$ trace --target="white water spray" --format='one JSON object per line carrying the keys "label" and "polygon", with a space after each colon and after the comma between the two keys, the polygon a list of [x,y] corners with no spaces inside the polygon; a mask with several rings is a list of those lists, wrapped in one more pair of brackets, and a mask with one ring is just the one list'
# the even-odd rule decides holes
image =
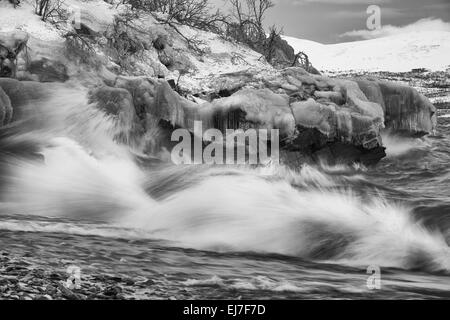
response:
{"label": "white water spray", "polygon": [[[25,214],[89,219],[94,220],[101,219],[111,226],[127,230],[116,235],[169,240],[176,246],[219,251],[248,251],[290,255],[310,259],[324,260],[349,264],[390,266],[413,268],[424,265],[429,270],[450,270],[450,254],[448,246],[441,235],[432,233],[413,221],[407,208],[389,203],[381,196],[371,196],[370,201],[361,198],[353,192],[350,183],[345,191],[336,187],[343,181],[312,167],[303,167],[298,173],[283,167],[250,168],[202,167],[195,172],[186,168],[167,169],[160,173],[160,179],[170,178],[175,189],[158,201],[145,192],[145,185],[153,176],[136,165],[128,149],[113,142],[115,121],[84,102],[71,99],[72,103],[47,103],[44,109],[52,115],[36,133],[42,141],[41,153],[44,161],[23,159],[9,162],[9,177],[3,198],[2,211]],[[61,226],[60,230],[41,223],[33,231],[71,232],[83,234],[95,234],[99,229],[91,228],[87,231]],[[21,226],[9,221],[0,223],[0,228],[18,230]],[[114,229],[109,229],[106,236],[114,236]],[[30,230],[30,226],[24,223],[23,230]]]}

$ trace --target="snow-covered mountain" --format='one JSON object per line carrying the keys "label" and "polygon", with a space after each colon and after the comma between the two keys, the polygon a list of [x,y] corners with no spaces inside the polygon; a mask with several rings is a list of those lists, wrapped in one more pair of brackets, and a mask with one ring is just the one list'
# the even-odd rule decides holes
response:
{"label": "snow-covered mountain", "polygon": [[322,44],[317,42],[285,36],[283,37],[296,51],[304,51],[309,57],[311,62],[317,69],[325,71],[347,71],[351,70],[360,71],[380,71],[405,72],[415,68],[426,68],[434,71],[445,70],[450,66],[450,32],[441,31],[437,32],[433,31],[422,31],[424,32],[407,33],[375,39],[334,44]]}

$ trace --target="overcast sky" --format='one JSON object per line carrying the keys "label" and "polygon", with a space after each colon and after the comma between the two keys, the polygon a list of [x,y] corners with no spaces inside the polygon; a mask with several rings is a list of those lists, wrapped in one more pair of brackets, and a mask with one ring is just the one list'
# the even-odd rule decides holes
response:
{"label": "overcast sky", "polygon": [[[273,0],[276,4],[274,8],[270,9],[265,22],[269,25],[275,24],[283,27],[285,35],[327,43],[333,43],[356,40],[372,37],[385,35],[406,30],[413,30],[436,29],[450,31],[450,0]],[[378,5],[381,9],[381,24],[383,29],[377,33],[367,34],[366,23],[368,16],[366,12],[368,5]],[[219,6],[223,6],[223,0],[213,0]]]}

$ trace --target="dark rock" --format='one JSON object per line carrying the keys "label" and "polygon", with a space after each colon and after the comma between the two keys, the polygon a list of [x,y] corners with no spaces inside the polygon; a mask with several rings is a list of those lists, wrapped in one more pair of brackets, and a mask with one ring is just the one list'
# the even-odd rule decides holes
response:
{"label": "dark rock", "polygon": [[69,78],[66,66],[62,62],[50,60],[46,58],[42,58],[42,59],[31,62],[28,69],[29,72],[37,76],[40,82],[66,82]]}
{"label": "dark rock", "polygon": [[52,272],[48,274],[47,277],[52,280],[64,280],[66,279],[66,275],[64,274],[59,273],[55,272]]}
{"label": "dark rock", "polygon": [[218,95],[220,97],[227,97],[231,96],[234,92],[230,90],[226,89],[221,89],[223,90],[219,90]]}
{"label": "dark rock", "polygon": [[174,58],[170,51],[168,50],[163,50],[158,52],[158,56],[161,63],[168,68],[170,68],[173,66],[174,62]]}
{"label": "dark rock", "polygon": [[135,284],[135,281],[133,279],[129,278],[124,278],[126,279],[123,279],[124,284],[129,285],[127,286],[131,286]]}
{"label": "dark rock", "polygon": [[115,296],[121,293],[122,293],[122,288],[118,286],[109,286],[103,290],[103,294],[107,296]]}
{"label": "dark rock", "polygon": [[74,292],[68,288],[66,288],[63,284],[59,284],[58,287],[58,289],[61,293],[64,298],[72,300],[82,300],[86,298],[84,295],[77,293]]}
{"label": "dark rock", "polygon": [[306,60],[303,65],[299,63],[297,53],[294,49],[286,40],[282,39],[280,35],[277,35],[272,38],[272,44],[273,48],[272,51],[272,55],[270,63],[276,67],[281,68],[296,66],[300,66],[304,67],[309,73],[313,74],[320,75],[320,73],[317,69],[312,66],[306,53],[301,52],[302,57]]}
{"label": "dark rock", "polygon": [[36,295],[34,298],[34,300],[53,300],[53,298],[49,295]]}
{"label": "dark rock", "polygon": [[164,50],[167,44],[167,37],[166,37],[162,35],[158,35],[158,37],[152,43],[154,48],[159,51],[162,50]]}
{"label": "dark rock", "polygon": [[90,37],[94,37],[98,35],[99,34],[86,24],[81,22],[78,27],[75,30],[77,34],[86,36]]}
{"label": "dark rock", "polygon": [[0,32],[0,77],[15,77],[16,73],[16,66],[15,62],[18,56],[26,46],[28,41],[29,37],[27,33],[22,31],[13,31],[11,32]]}
{"label": "dark rock", "polygon": [[57,287],[56,287],[52,285],[47,285],[46,289],[45,287],[45,292],[50,295],[52,295],[56,294],[57,290]]}
{"label": "dark rock", "polygon": [[295,56],[295,52],[292,46],[289,45],[287,41],[283,39],[279,35],[275,35],[273,39],[273,54],[271,63],[277,66],[282,67],[288,67],[294,65]]}
{"label": "dark rock", "polygon": [[13,284],[11,285],[15,285],[20,281],[17,278],[17,277],[9,275],[3,275],[2,278],[3,284],[9,284],[7,285]]}
{"label": "dark rock", "polygon": [[171,79],[167,80],[167,81],[171,88],[175,91],[177,90],[177,87],[174,79]]}
{"label": "dark rock", "polygon": [[151,279],[146,279],[142,281],[135,282],[135,284],[141,287],[148,287],[154,285],[155,282]]}
{"label": "dark rock", "polygon": [[36,111],[34,103],[39,100],[43,100],[49,96],[49,91],[44,84],[38,82],[24,81],[20,81],[8,78],[0,78],[0,87],[6,94],[10,101],[12,109],[12,114],[11,121],[22,120],[26,117],[30,118],[36,116]]}
{"label": "dark rock", "polygon": [[10,273],[16,271],[22,271],[27,270],[27,268],[19,265],[12,265],[14,266],[9,266],[5,268],[5,272]]}

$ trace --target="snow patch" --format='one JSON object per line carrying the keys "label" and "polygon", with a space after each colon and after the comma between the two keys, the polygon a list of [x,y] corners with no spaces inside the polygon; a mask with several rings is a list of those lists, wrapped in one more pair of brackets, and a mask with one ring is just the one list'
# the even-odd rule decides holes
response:
{"label": "snow patch", "polygon": [[14,9],[9,2],[3,0],[0,4],[0,32],[9,32],[15,30],[21,30],[30,34],[31,36],[44,41],[49,41],[62,40],[60,31],[50,24],[43,22],[39,16],[34,13],[34,8],[31,1],[22,1],[20,7]]}

